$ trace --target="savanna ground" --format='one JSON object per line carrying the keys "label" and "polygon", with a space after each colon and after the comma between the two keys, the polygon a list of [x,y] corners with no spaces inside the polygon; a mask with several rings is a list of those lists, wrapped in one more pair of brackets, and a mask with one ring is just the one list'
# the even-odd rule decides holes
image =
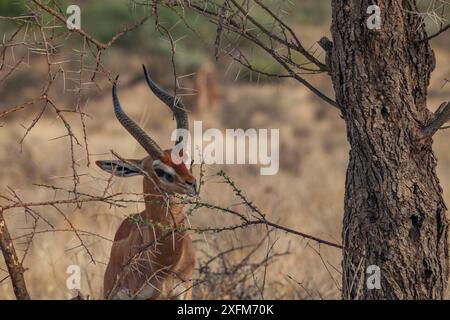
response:
{"label": "savanna ground", "polygon": [[[222,168],[243,192],[270,220],[287,227],[338,243],[341,235],[345,173],[348,160],[348,147],[344,124],[336,111],[324,104],[304,88],[291,81],[258,80],[229,62],[218,64],[217,78],[222,101],[214,107],[191,113],[190,120],[203,120],[203,128],[280,128],[280,171],[274,176],[261,176],[257,165],[213,165],[205,167],[205,182],[201,190],[201,200],[225,207],[247,209],[239,205],[231,187],[215,174]],[[276,229],[249,260],[245,260],[248,249],[238,250],[214,265],[211,270],[196,273],[204,281],[194,288],[194,297],[200,299],[261,298],[264,281],[264,298],[281,299],[340,298],[340,271],[341,253],[339,249],[325,246]],[[79,207],[72,205],[62,207],[66,216],[76,229],[93,233],[80,233],[89,253],[57,210],[47,207],[36,209],[49,220],[41,222],[25,260],[25,277],[32,299],[65,299],[75,296],[75,291],[66,289],[67,267],[74,264],[79,265],[82,271],[81,292],[95,299],[101,298],[103,277],[111,246],[111,240],[120,222],[130,214],[142,210],[142,203],[135,202],[120,208],[102,203],[86,203]],[[2,194],[13,190],[25,202],[47,201],[65,193],[37,185],[53,185],[70,189],[73,182],[70,151],[64,128],[53,113],[47,111],[22,142],[22,138],[35,117],[36,110],[27,110],[0,119],[0,186]],[[121,75],[119,94],[123,108],[165,148],[171,145],[170,134],[175,124],[168,109],[147,88],[141,72],[141,64],[146,63],[155,79],[170,91],[173,86],[172,70],[167,52],[149,54],[143,50],[120,49],[110,52],[106,62],[112,73]],[[126,132],[113,115],[110,93],[111,83],[101,80],[89,93],[85,106],[90,162],[89,167],[84,148],[75,147],[76,161],[80,177],[79,192],[102,195],[110,177],[94,165],[95,160],[111,158],[111,149],[127,158],[144,157],[144,151]],[[243,230],[193,234],[199,267],[214,253],[230,248],[259,243],[268,234],[265,226],[253,226]],[[18,74],[0,86],[0,112],[33,96],[40,88],[40,79],[45,77],[45,61],[38,55],[32,55]],[[450,95],[450,86],[444,82],[450,75],[450,39],[447,35],[432,42],[437,62],[429,92],[428,104],[434,109]],[[450,203],[450,130],[443,130],[436,135],[434,149],[438,160],[438,171],[446,203]],[[176,56],[186,77],[181,78],[181,87],[194,88],[195,73],[202,63],[215,60],[207,51],[187,58],[190,38],[186,37]],[[32,231],[33,221],[23,209],[7,211],[7,219],[20,256],[25,248],[25,235]],[[305,43],[311,46],[323,35],[328,35],[329,15],[324,14],[311,21],[309,16],[299,17],[299,33]],[[194,227],[221,227],[235,224],[235,219],[222,212],[203,208],[195,210],[188,219]],[[108,192],[142,193],[140,177],[126,179],[114,178]],[[0,266],[0,299],[10,299],[14,297],[2,260]],[[72,83],[58,83],[60,105],[72,105],[75,96],[68,90]],[[310,79],[314,84],[329,94],[333,92],[326,75]],[[75,134],[83,136],[78,114],[67,115]],[[267,253],[267,242],[273,256],[266,268],[260,264]],[[196,96],[185,96],[187,107],[195,108]],[[66,47],[60,55],[70,57],[71,49]],[[305,9],[312,2],[306,0]],[[151,40],[161,42],[161,37]],[[199,167],[193,171],[199,175]]]}

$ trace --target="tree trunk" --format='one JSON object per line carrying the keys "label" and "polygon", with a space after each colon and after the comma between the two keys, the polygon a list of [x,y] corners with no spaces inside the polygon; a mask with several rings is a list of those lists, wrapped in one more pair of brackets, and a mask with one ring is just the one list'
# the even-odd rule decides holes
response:
{"label": "tree trunk", "polygon": [[[379,2],[381,13],[381,29],[370,30],[365,22],[369,16],[365,11],[374,2],[365,0],[332,0],[333,19],[332,30],[334,45],[332,55],[332,78],[338,104],[343,108],[343,116],[346,122],[348,139],[351,146],[349,165],[347,172],[343,232],[343,299],[442,299],[446,295],[448,275],[448,253],[446,208],[436,173],[436,159],[431,149],[432,139],[422,140],[418,138],[420,129],[430,121],[432,114],[427,108],[426,101],[430,75],[434,67],[434,55],[427,41],[416,41],[426,35],[421,17],[411,12],[417,12],[415,0],[392,0]],[[381,289],[368,287],[367,282],[372,274],[366,271],[371,264],[380,267]]]}

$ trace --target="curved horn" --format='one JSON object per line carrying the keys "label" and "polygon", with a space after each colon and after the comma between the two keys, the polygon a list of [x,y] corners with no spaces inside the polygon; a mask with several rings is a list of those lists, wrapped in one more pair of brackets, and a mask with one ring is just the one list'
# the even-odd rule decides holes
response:
{"label": "curved horn", "polygon": [[112,95],[115,115],[118,120],[122,125],[139,143],[148,153],[153,159],[159,159],[163,154],[162,150],[155,141],[150,138],[133,120],[126,115],[121,106],[119,100],[117,96],[117,90],[116,86],[119,75],[115,79],[112,89]]}
{"label": "curved horn", "polygon": [[[146,81],[148,85],[154,94],[171,109],[173,113],[176,120],[177,125],[177,129],[182,129],[189,130],[188,114],[185,107],[180,99],[169,94],[159,87],[150,77],[145,66],[143,64],[143,68]],[[175,142],[178,143],[179,141]]]}

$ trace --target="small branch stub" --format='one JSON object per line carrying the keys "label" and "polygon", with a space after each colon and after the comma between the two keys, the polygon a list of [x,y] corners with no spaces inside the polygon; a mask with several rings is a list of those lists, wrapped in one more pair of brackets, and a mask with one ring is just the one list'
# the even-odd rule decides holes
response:
{"label": "small branch stub", "polygon": [[331,56],[333,48],[333,42],[326,37],[324,35],[318,42],[318,43],[325,52],[326,54],[325,60],[325,64],[327,68],[328,73],[331,73]]}
{"label": "small branch stub", "polygon": [[425,127],[421,130],[420,140],[421,139],[431,138],[444,124],[450,120],[450,101],[441,104],[440,106],[434,114],[435,115],[433,120]]}

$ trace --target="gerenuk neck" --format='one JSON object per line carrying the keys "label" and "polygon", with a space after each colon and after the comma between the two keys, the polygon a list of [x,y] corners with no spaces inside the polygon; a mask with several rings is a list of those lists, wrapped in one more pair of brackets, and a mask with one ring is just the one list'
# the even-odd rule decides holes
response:
{"label": "gerenuk neck", "polygon": [[144,214],[145,218],[155,223],[160,223],[163,225],[167,225],[179,227],[184,223],[185,217],[183,205],[179,203],[180,200],[163,192],[152,182],[145,178],[144,179],[143,186],[145,206],[145,210]]}

